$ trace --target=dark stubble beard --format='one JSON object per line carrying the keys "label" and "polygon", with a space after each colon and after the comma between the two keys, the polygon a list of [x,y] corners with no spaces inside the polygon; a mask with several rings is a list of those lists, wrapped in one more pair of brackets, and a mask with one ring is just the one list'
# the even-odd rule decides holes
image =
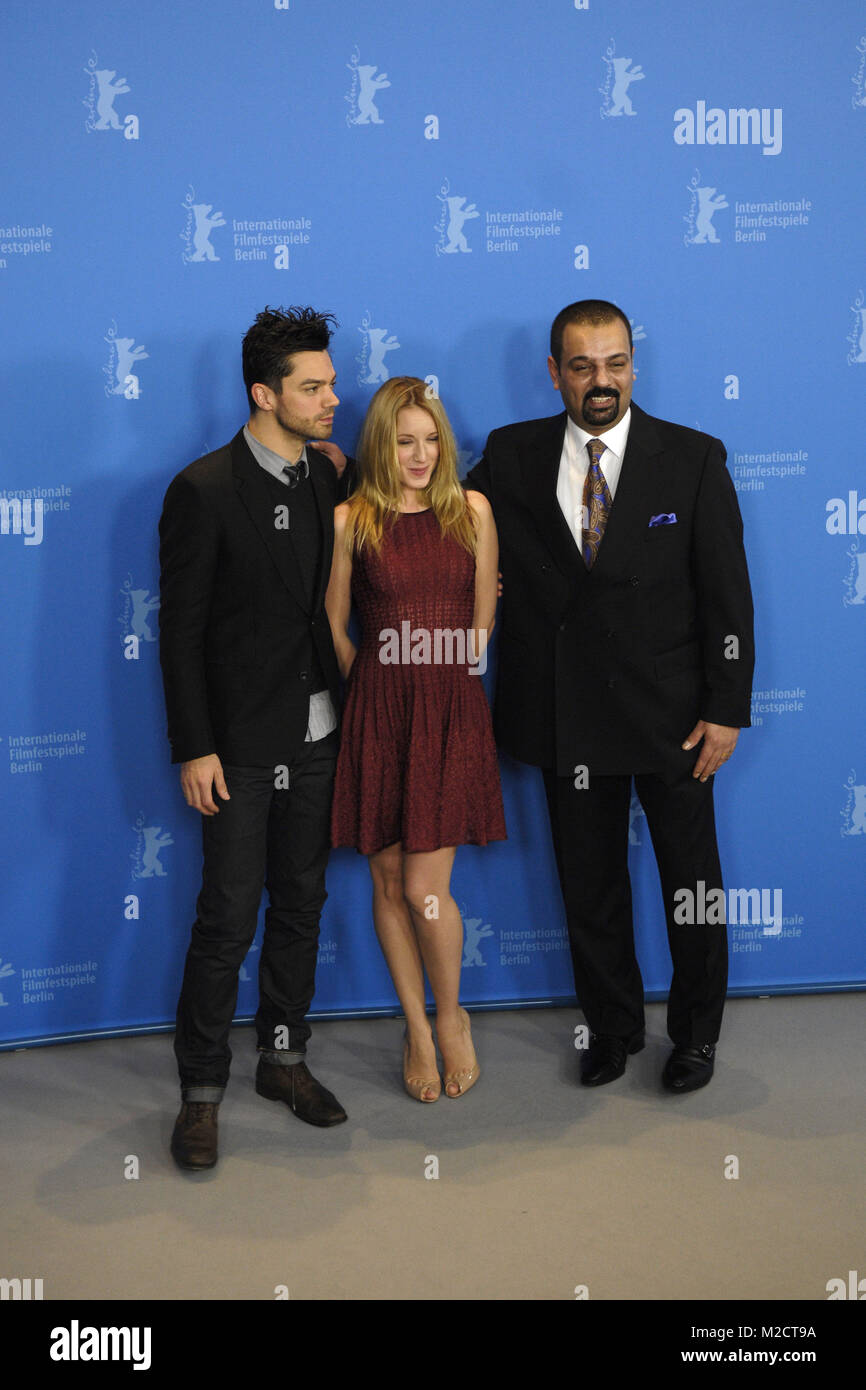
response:
{"label": "dark stubble beard", "polygon": [[290,414],[284,407],[275,412],[275,417],[280,426],[285,430],[304,440],[320,438],[329,439],[333,431],[333,423],[326,426],[320,421],[306,422]]}

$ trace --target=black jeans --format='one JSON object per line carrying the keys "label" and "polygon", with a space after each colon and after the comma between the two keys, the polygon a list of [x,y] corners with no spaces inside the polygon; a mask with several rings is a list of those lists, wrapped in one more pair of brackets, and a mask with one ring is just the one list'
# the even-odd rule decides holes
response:
{"label": "black jeans", "polygon": [[339,734],[335,731],[320,740],[305,743],[288,771],[288,788],[277,790],[275,768],[223,767],[230,800],[214,797],[220,813],[202,819],[204,861],[202,882],[178,1007],[175,1047],[182,1089],[208,1088],[206,1099],[217,1100],[228,1080],[231,1057],[228,1036],[237,1001],[239,970],[255,935],[263,887],[267,887],[269,902],[259,965],[259,1005],[255,1020],[259,1050],[304,1051],[311,1030],[305,1019],[313,997],[321,910],[326,900],[325,871],[330,846],[329,823]]}

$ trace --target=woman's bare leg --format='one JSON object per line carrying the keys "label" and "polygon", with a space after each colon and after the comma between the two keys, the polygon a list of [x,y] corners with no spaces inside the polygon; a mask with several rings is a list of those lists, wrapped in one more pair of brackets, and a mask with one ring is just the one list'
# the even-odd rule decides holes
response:
{"label": "woman's bare leg", "polygon": [[[376,933],[406,1019],[408,1049],[407,1077],[438,1079],[435,1045],[426,1009],[423,964],[412,916],[404,895],[403,854],[400,842],[368,857],[373,887],[373,916]],[[432,1099],[439,1094],[438,1080],[435,1085],[422,1089],[422,1098]]]}
{"label": "woman's bare leg", "polygon": [[446,1073],[462,1075],[462,1080],[446,1084],[446,1092],[452,1097],[459,1095],[478,1067],[469,1029],[468,1014],[458,1005],[464,938],[463,921],[449,889],[456,848],[450,847],[426,853],[408,853],[403,856],[403,876],[405,899],[409,907],[421,955],[435,998],[437,1013],[436,1029]]}

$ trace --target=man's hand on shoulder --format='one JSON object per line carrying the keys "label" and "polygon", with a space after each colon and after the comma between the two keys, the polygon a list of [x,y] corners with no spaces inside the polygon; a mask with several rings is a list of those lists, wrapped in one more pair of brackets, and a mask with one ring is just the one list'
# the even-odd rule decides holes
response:
{"label": "man's hand on shoulder", "polygon": [[332,441],[313,440],[309,442],[314,449],[328,457],[331,461],[339,479],[343,475],[347,462],[346,456],[337,444]]}
{"label": "man's hand on shoulder", "polygon": [[213,796],[213,790],[224,800],[230,799],[225,782],[222,765],[218,755],[212,754],[185,762],[181,766],[180,780],[183,793],[188,805],[208,816],[217,814],[220,808],[216,805]]}
{"label": "man's hand on shoulder", "polygon": [[704,782],[717,771],[720,766],[730,758],[738,741],[739,728],[717,725],[700,719],[681,747],[685,750],[690,750],[699,741],[704,740],[692,774]]}

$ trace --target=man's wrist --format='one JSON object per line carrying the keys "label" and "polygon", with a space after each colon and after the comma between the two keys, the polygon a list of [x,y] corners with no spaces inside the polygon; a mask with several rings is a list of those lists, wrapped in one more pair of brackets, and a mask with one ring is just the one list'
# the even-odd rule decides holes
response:
{"label": "man's wrist", "polygon": [[197,761],[204,758],[212,756],[218,756],[213,748],[200,752],[196,751],[191,753],[185,750],[181,753],[173,748],[171,761],[172,763],[181,765]]}

